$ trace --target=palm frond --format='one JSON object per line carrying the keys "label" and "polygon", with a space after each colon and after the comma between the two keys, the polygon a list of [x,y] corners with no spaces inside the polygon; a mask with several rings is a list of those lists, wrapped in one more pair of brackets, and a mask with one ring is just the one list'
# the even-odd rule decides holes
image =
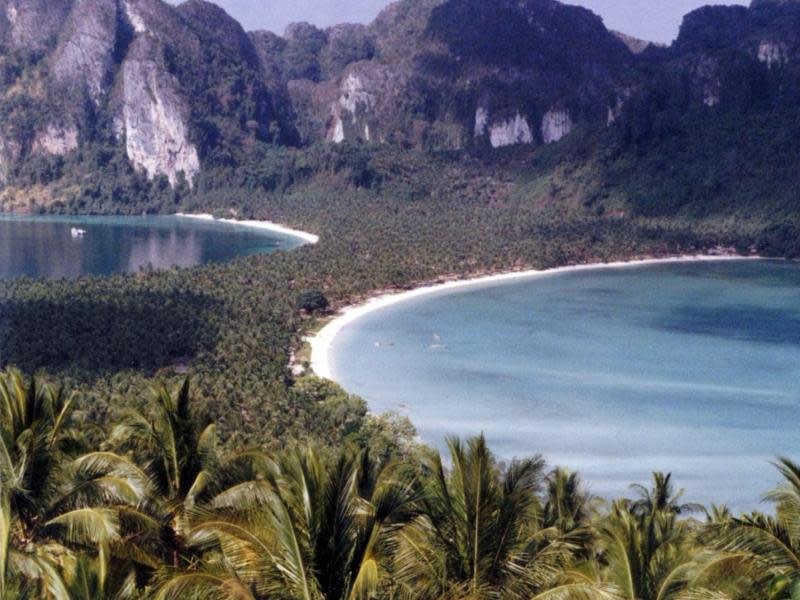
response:
{"label": "palm frond", "polygon": [[223,577],[202,573],[191,573],[177,576],[171,579],[159,589],[155,597],[158,600],[257,600],[251,591],[237,579],[230,577]]}
{"label": "palm frond", "polygon": [[614,588],[581,584],[575,584],[565,584],[540,593],[532,597],[531,600],[620,600]]}

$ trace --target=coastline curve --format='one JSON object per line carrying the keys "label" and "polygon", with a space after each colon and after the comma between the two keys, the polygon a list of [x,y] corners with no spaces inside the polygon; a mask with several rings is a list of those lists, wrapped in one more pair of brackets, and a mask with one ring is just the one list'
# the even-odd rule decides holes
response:
{"label": "coastline curve", "polygon": [[420,286],[409,291],[382,293],[363,302],[345,307],[328,323],[315,334],[305,338],[310,347],[310,369],[313,374],[324,379],[336,381],[331,359],[334,340],[344,328],[370,314],[406,301],[435,294],[479,286],[546,277],[572,272],[611,269],[619,269],[650,265],[701,262],[765,260],[760,256],[718,255],[687,255],[662,258],[653,258],[605,263],[594,263],[542,269],[535,269],[481,276]]}
{"label": "coastline curve", "polygon": [[237,225],[259,229],[290,236],[300,239],[307,243],[313,245],[318,243],[320,238],[315,234],[295,229],[276,223],[270,221],[256,220],[242,220],[217,218],[210,214],[197,214],[175,213],[175,217],[190,219],[209,221]]}

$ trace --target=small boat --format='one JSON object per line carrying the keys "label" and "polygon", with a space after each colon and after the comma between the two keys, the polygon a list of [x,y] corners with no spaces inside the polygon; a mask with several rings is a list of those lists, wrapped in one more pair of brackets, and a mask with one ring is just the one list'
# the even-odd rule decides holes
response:
{"label": "small boat", "polygon": [[435,350],[443,350],[447,349],[447,345],[442,342],[442,337],[438,333],[434,333],[433,338],[434,342],[430,345],[430,349]]}
{"label": "small boat", "polygon": [[86,230],[72,227],[74,228],[71,228],[71,237],[74,238],[82,238],[86,235]]}

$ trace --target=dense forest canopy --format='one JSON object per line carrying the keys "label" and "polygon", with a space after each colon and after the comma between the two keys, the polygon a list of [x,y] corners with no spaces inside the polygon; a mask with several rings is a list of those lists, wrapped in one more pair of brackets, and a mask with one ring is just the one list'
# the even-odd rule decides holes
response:
{"label": "dense forest canopy", "polygon": [[733,515],[725,507],[686,505],[666,473],[615,502],[590,497],[577,475],[533,457],[503,465],[480,440],[452,441],[446,458],[415,443],[413,424],[398,415],[370,415],[363,400],[307,373],[301,340],[339,307],[384,290],[486,273],[653,256],[723,252],[796,258],[800,253],[799,174],[800,4],[767,0],[745,7],[709,7],[688,14],[676,43],[633,53],[590,12],[549,0],[400,0],[369,26],[292,26],[284,36],[245,32],[217,6],[195,0],[173,7],[156,0],[0,0],[0,208],[29,213],[166,214],[182,211],[273,220],[321,234],[320,244],[203,267],[64,281],[0,281],[0,426],[0,598],[401,598],[464,599],[789,600],[800,597],[799,468],[788,459],[777,465],[786,485],[769,494],[769,514]]}
{"label": "dense forest canopy", "polygon": [[[116,406],[137,406],[135,390],[155,380],[175,384],[188,367],[200,406],[216,418],[220,438],[230,447],[251,443],[268,447],[287,437],[337,444],[364,427],[369,419],[364,402],[336,389],[311,390],[297,382],[292,357],[302,366],[301,339],[329,312],[377,290],[403,288],[448,277],[636,257],[719,251],[793,257],[800,253],[797,192],[798,156],[793,150],[798,127],[795,43],[796,4],[765,2],[751,8],[704,8],[687,16],[676,44],[634,55],[588,11],[546,0],[486,5],[465,0],[402,0],[367,27],[345,26],[322,31],[304,23],[291,27],[284,37],[247,33],[215,6],[194,0],[176,9],[155,0],[136,0],[117,22],[103,21],[113,42],[101,81],[118,80],[108,96],[87,97],[91,84],[65,85],[64,53],[75,43],[105,55],[81,34],[85,14],[105,14],[107,1],[75,13],[72,0],[63,0],[49,13],[38,0],[25,0],[18,20],[1,30],[5,94],[0,97],[7,147],[20,150],[4,164],[5,187],[0,202],[7,209],[46,213],[129,214],[201,211],[278,221],[322,234],[320,245],[193,269],[69,281],[5,281],[0,284],[0,361],[31,373],[41,370],[86,393],[86,409],[102,422]],[[175,105],[175,129],[185,116],[187,142],[198,148],[198,172],[149,172],[130,157],[140,141],[119,138],[120,119],[151,96]],[[475,130],[475,102],[486,111],[487,127],[512,116],[533,125],[555,98],[550,114],[567,112],[574,126],[556,143],[542,144],[535,126],[532,141],[496,148],[484,138],[447,146],[440,134]],[[341,122],[383,130],[383,143],[347,136],[336,145],[308,132],[326,85],[354,86],[334,104],[354,108]],[[485,70],[513,51],[495,44],[519,29],[534,32],[524,58],[537,64],[519,63],[512,79]],[[581,68],[563,77],[552,71],[560,39]],[[124,97],[128,84],[137,93],[139,64],[154,70],[144,96]],[[419,140],[388,130],[381,109],[397,117],[391,127],[419,126]],[[53,118],[61,108],[75,121],[77,144],[67,149],[72,130]],[[609,106],[596,104],[621,84],[629,90]],[[318,86],[312,98],[298,97],[298,87]],[[153,144],[170,144],[153,123]],[[459,32],[477,42],[460,49]],[[475,24],[491,11],[490,29]],[[409,102],[393,105],[400,91]],[[41,123],[54,125],[42,138]],[[480,72],[478,89],[469,83]],[[38,21],[42,29],[22,27]]]}
{"label": "dense forest canopy", "polygon": [[654,473],[651,484],[632,486],[630,497],[606,503],[588,494],[578,474],[547,466],[541,457],[520,458],[506,465],[497,461],[483,439],[450,440],[448,456],[414,445],[409,429],[381,427],[382,436],[355,438],[335,451],[304,443],[271,452],[250,448],[227,452],[218,445],[216,425],[196,412],[189,381],[176,388],[154,387],[140,409],[121,410],[102,427],[88,419],[75,396],[54,385],[8,370],[0,374],[0,594],[5,598],[313,599],[382,598],[507,598],[627,600],[704,599],[792,599],[800,588],[800,558],[795,524],[800,503],[800,466],[784,459],[777,466],[784,483],[767,496],[776,513],[735,516],[723,506],[705,507],[686,502],[669,474]]}

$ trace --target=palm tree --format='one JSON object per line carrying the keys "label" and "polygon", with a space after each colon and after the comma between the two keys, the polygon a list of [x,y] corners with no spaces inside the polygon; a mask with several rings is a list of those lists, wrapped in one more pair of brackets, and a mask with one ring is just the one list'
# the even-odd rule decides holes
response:
{"label": "palm tree", "polygon": [[715,524],[719,525],[728,523],[733,519],[733,515],[731,509],[725,505],[711,504],[709,509],[705,510],[706,518],[706,524],[710,526]]}
{"label": "palm tree", "polygon": [[190,383],[188,379],[173,394],[164,386],[152,389],[151,411],[125,411],[111,433],[107,446],[117,452],[131,457],[146,472],[152,487],[147,506],[143,507],[153,518],[161,522],[161,542],[168,562],[177,567],[191,561],[186,542],[190,525],[188,521],[189,514],[199,500],[209,497],[220,485],[220,459],[215,425],[200,421],[192,412]]}
{"label": "palm tree", "polygon": [[77,553],[71,555],[63,561],[62,571],[65,584],[70,600],[132,600],[140,597],[135,570],[117,567],[107,577],[103,577],[103,567],[99,560],[91,557],[84,553]]}
{"label": "palm tree", "polygon": [[579,475],[562,468],[556,468],[546,477],[546,492],[543,516],[543,527],[555,527],[564,534],[586,526],[590,515],[590,505],[591,497],[584,491]]}
{"label": "palm tree", "polygon": [[464,444],[455,438],[448,441],[452,468],[447,472],[440,454],[434,454],[426,463],[429,474],[423,490],[421,514],[398,533],[395,563],[395,579],[404,597],[424,599],[449,598],[517,598],[602,597],[602,591],[585,581],[567,581],[562,578],[562,570],[569,565],[577,546],[554,527],[543,527],[541,502],[538,495],[542,485],[543,460],[538,457],[516,461],[504,468],[499,466],[487,447],[485,438],[481,435]]}
{"label": "palm tree", "polygon": [[674,491],[671,473],[654,472],[653,477],[653,485],[651,489],[637,483],[631,486],[640,497],[631,504],[631,510],[634,514],[641,515],[654,514],[658,512],[676,515],[683,515],[704,511],[704,506],[694,503],[680,503],[684,490]]}
{"label": "palm tree", "polygon": [[393,466],[373,464],[366,452],[345,451],[329,465],[312,449],[296,450],[273,458],[253,452],[234,461],[248,465],[254,475],[253,480],[237,484],[214,497],[208,508],[195,510],[191,542],[209,556],[202,569],[178,574],[160,589],[159,598],[179,598],[190,592],[209,598],[279,598],[310,600],[351,600],[372,598],[386,581],[393,535],[411,517],[414,497],[412,482],[396,476]]}
{"label": "palm tree", "polygon": [[696,573],[700,567],[699,555],[694,536],[695,523],[678,517],[700,509],[699,505],[678,503],[683,492],[673,492],[670,474],[654,473],[652,488],[633,486],[640,496],[636,501],[622,500],[613,503],[610,514],[600,516],[598,528],[602,552],[599,560],[605,565],[604,580],[615,587],[620,598],[627,600],[677,600],[685,598],[702,598],[696,594],[706,592],[692,587],[698,582]]}
{"label": "palm tree", "polygon": [[135,507],[146,496],[146,476],[134,465],[122,457],[110,454],[80,454],[80,435],[69,427],[73,398],[67,398],[63,391],[34,379],[26,381],[16,369],[0,374],[0,597],[6,597],[11,579],[23,578],[26,587],[36,586],[43,597],[64,597],[67,592],[59,571],[71,547],[96,553],[99,567],[99,586],[103,587],[112,557],[153,564],[145,551],[126,536],[141,537],[148,523]]}
{"label": "palm tree", "polygon": [[703,541],[727,557],[731,565],[715,583],[722,588],[727,580],[735,577],[740,584],[739,598],[763,598],[767,600],[793,600],[800,597],[800,466],[787,458],[781,458],[776,466],[785,480],[784,485],[770,492],[765,499],[776,503],[776,517],[755,513],[737,518],[730,518],[709,524],[702,537]]}

